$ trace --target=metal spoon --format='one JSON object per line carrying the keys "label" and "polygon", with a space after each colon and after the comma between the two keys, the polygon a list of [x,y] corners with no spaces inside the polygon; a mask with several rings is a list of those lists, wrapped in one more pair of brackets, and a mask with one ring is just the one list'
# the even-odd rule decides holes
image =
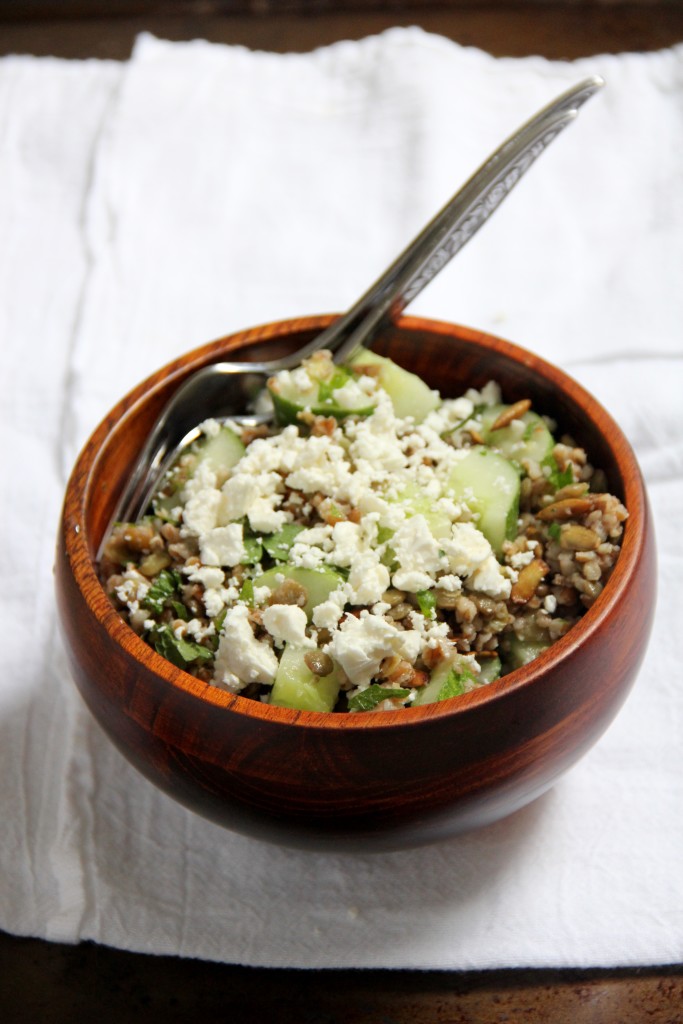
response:
{"label": "metal spoon", "polygon": [[239,422],[262,422],[269,417],[243,416],[268,378],[278,371],[298,366],[304,358],[321,349],[332,350],[338,363],[348,360],[361,345],[369,347],[387,322],[397,317],[477,231],[542,152],[576,116],[581,105],[605,84],[601,77],[593,76],[564,92],[503,142],[351,309],[299,351],[284,358],[267,362],[219,362],[198,370],[181,385],[164,408],[138,458],[112,521],[134,522],[146,511],[163,475],[180,450],[198,436],[197,421],[212,417],[228,417]]}

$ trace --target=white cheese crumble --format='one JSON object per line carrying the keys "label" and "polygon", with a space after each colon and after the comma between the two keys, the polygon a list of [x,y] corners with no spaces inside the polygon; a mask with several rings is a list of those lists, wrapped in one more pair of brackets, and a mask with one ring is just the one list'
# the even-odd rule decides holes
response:
{"label": "white cheese crumble", "polygon": [[200,554],[202,562],[208,566],[224,566],[233,567],[242,563],[246,555],[243,540],[243,528],[241,523],[231,523],[225,526],[215,527],[204,532],[200,536]]}
{"label": "white cheese crumble", "polygon": [[249,610],[244,604],[237,604],[227,611],[215,660],[214,678],[228,688],[235,688],[234,679],[240,681],[240,689],[251,682],[273,684],[279,661],[272,648],[266,643],[256,639],[248,618]]}
{"label": "white cheese crumble", "polygon": [[359,617],[347,615],[325,650],[341,667],[354,686],[367,686],[379,670],[381,662],[389,655],[393,654],[412,662],[417,658],[421,647],[421,639],[417,630],[401,630],[396,625],[363,610]]}
{"label": "white cheese crumble", "polygon": [[308,643],[308,645],[313,646],[313,641],[306,637],[307,616],[303,609],[294,605],[273,604],[262,611],[262,622],[266,629],[276,641],[300,644]]}

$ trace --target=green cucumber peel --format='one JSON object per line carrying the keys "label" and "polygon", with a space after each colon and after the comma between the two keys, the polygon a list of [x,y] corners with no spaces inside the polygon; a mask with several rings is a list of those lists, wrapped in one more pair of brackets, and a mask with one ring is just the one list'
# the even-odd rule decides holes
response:
{"label": "green cucumber peel", "polygon": [[378,684],[372,684],[368,687],[359,693],[348,699],[348,704],[349,710],[358,711],[367,711],[373,709],[384,700],[391,699],[404,699],[410,695],[411,690],[403,688],[387,688],[383,687]]}

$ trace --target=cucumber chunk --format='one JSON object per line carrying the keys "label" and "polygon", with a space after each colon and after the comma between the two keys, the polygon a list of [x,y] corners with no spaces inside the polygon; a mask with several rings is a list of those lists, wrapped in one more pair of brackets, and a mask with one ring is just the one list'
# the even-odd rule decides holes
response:
{"label": "cucumber chunk", "polygon": [[270,379],[267,386],[273,402],[276,421],[282,425],[299,422],[299,415],[305,410],[310,410],[314,415],[331,416],[337,419],[342,419],[348,416],[366,416],[372,413],[375,404],[372,398],[362,392],[354,383],[356,378],[347,368],[338,367],[329,381],[312,381],[311,390],[301,391],[292,377],[282,376]]}
{"label": "cucumber chunk", "polygon": [[350,367],[360,374],[367,367],[371,375],[376,376],[379,384],[390,396],[396,416],[400,418],[412,416],[416,423],[421,423],[428,414],[440,404],[438,392],[434,391],[417,375],[404,369],[390,359],[376,354],[368,350],[360,349],[350,362]]}
{"label": "cucumber chunk", "polygon": [[555,441],[544,420],[536,413],[528,411],[505,427],[494,430],[490,430],[496,419],[510,406],[504,405],[496,405],[487,408],[481,415],[483,439],[487,445],[497,450],[507,458],[519,463],[526,459],[531,459],[541,463],[552,451],[555,445]]}
{"label": "cucumber chunk", "polygon": [[480,662],[480,672],[475,676],[459,654],[445,660],[432,671],[429,682],[418,691],[418,695],[411,706],[420,706],[461,695],[498,678],[501,673],[501,663],[498,656],[482,658]]}
{"label": "cucumber chunk", "polygon": [[331,673],[325,676],[317,676],[307,666],[304,659],[310,648],[286,643],[281,656],[268,703],[282,707],[317,712],[332,712],[339,694],[341,676],[339,668],[335,665]]}
{"label": "cucumber chunk", "polygon": [[243,456],[245,452],[245,447],[238,435],[228,426],[222,425],[216,434],[206,436],[195,444],[194,450],[197,455],[197,461],[194,472],[201,464],[205,464],[217,475],[217,487],[222,486],[230,472]]}
{"label": "cucumber chunk", "polygon": [[186,463],[175,463],[167,473],[162,489],[153,497],[152,506],[154,514],[165,521],[177,522],[176,510],[183,505],[179,495],[188,478],[196,474],[200,465],[206,464],[211,471],[215,473],[217,487],[221,487],[228,477],[232,469],[240,460],[245,452],[245,446],[236,433],[228,426],[222,425],[214,435],[204,434],[189,447],[189,454],[194,458]]}
{"label": "cucumber chunk", "polygon": [[253,581],[254,588],[267,587],[271,592],[276,590],[281,582],[280,576],[299,584],[306,592],[306,601],[302,606],[310,622],[315,607],[327,600],[330,594],[337,589],[343,581],[343,577],[338,573],[330,569],[316,570],[282,564],[271,568]]}
{"label": "cucumber chunk", "polygon": [[450,517],[444,512],[435,507],[433,499],[426,495],[417,483],[410,483],[397,495],[396,499],[386,499],[391,502],[395,501],[403,506],[408,517],[421,514],[425,520],[433,537],[437,540],[451,536],[452,526]]}
{"label": "cucumber chunk", "polygon": [[509,641],[509,662],[510,670],[522,667],[535,659],[545,650],[550,646],[550,640],[522,640],[513,634]]}
{"label": "cucumber chunk", "polygon": [[519,511],[520,479],[517,469],[503,456],[484,446],[476,446],[469,450],[465,456],[455,463],[448,476],[447,489],[454,498],[466,504],[477,517],[476,525],[488,540],[497,556],[501,555],[503,542],[516,536]]}
{"label": "cucumber chunk", "polygon": [[482,684],[487,684],[496,680],[502,675],[502,666],[500,658],[497,654],[493,656],[483,657],[479,656],[477,659],[480,666],[480,671],[476,678]]}

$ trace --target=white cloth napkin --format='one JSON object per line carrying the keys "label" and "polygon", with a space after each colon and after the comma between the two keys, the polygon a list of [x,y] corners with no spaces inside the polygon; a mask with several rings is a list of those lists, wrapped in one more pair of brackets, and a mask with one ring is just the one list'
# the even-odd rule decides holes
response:
{"label": "white cloth napkin", "polygon": [[[306,54],[279,56],[204,43],[172,44],[142,36],[127,64],[10,57],[0,60],[0,381],[3,442],[0,617],[5,667],[0,677],[0,928],[66,942],[86,939],[134,950],[270,966],[455,968],[664,964],[683,960],[683,685],[680,650],[683,495],[683,287],[683,48],[554,64],[539,58],[500,60],[412,28]],[[504,136],[562,89],[595,71],[608,82],[453,264],[416,301],[413,311],[488,329],[527,346],[569,370],[616,415],[639,455],[654,506],[660,556],[661,590],[655,632],[639,681],[618,718],[585,759],[534,805],[485,830],[420,850],[384,855],[314,854],[278,848],[226,832],[181,808],[137,775],[91,720],[69,678],[56,625],[51,568],[61,496],[74,458],[92,429],[125,390],[175,355],[233,329],[290,315],[341,310],[353,300]]]}

